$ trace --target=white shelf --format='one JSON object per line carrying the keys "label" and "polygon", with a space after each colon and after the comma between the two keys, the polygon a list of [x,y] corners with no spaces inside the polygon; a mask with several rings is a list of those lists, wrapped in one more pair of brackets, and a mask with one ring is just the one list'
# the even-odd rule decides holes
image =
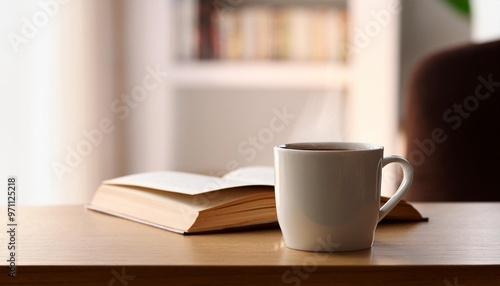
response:
{"label": "white shelf", "polygon": [[206,61],[208,62],[181,63],[177,64],[171,77],[176,88],[185,89],[229,89],[233,88],[240,89],[288,89],[319,90],[327,88],[342,88],[348,85],[349,77],[349,70],[347,65],[338,63],[317,62],[236,62]]}

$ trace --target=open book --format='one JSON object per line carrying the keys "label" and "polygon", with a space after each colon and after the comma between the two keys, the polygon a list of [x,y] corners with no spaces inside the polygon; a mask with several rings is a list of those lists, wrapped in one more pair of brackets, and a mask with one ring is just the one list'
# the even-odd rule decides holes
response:
{"label": "open book", "polygon": [[[105,181],[101,184],[88,208],[94,210],[184,234],[208,232],[228,229],[270,225],[277,225],[277,219],[274,192],[274,169],[270,167],[247,167],[232,171],[221,177],[215,177],[189,173],[168,171],[137,174],[117,178]],[[402,200],[383,220],[424,220],[419,212],[409,204]],[[383,197],[381,204],[388,199]]]}

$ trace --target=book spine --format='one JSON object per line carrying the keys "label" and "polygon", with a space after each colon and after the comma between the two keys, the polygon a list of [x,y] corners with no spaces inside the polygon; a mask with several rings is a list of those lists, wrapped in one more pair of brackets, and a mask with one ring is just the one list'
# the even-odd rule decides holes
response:
{"label": "book spine", "polygon": [[341,61],[342,57],[342,47],[343,41],[342,34],[343,24],[340,13],[338,9],[332,8],[328,8],[325,12],[325,36],[325,54],[326,60],[331,61]]}
{"label": "book spine", "polygon": [[242,24],[241,22],[242,28],[242,59],[247,60],[252,60],[256,59],[256,47],[257,37],[258,37],[256,28],[258,24],[257,13],[255,7],[251,6],[241,10]]}
{"label": "book spine", "polygon": [[307,61],[310,57],[311,29],[311,16],[308,10],[301,7],[295,7],[291,12],[291,18],[290,44],[291,49],[290,56],[291,60],[300,61]]}
{"label": "book spine", "polygon": [[213,33],[212,16],[215,10],[211,0],[200,0],[199,3],[198,15],[199,19],[198,25],[199,37],[198,43],[199,51],[199,59],[212,59],[215,57],[215,53],[213,52],[214,42],[213,44],[214,37]]}
{"label": "book spine", "polygon": [[256,52],[258,60],[267,60],[272,58],[272,52],[273,44],[272,46],[273,32],[273,27],[272,10],[265,7],[259,7],[257,10],[257,18],[258,20],[256,30],[257,28],[257,35]]}

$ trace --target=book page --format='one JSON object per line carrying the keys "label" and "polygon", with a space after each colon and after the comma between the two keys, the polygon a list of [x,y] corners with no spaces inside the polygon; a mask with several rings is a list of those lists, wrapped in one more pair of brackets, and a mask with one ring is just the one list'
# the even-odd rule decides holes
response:
{"label": "book page", "polygon": [[203,175],[181,172],[164,171],[160,172],[141,173],[117,178],[105,181],[104,183],[110,185],[135,186],[179,193],[191,195],[196,195],[222,189],[241,186],[251,185],[254,184],[243,180],[230,180],[226,177],[221,178]]}
{"label": "book page", "polygon": [[274,168],[266,166],[255,166],[250,167],[245,167],[234,170],[221,177],[229,181],[240,182],[245,182],[252,185],[259,185],[274,186]]}

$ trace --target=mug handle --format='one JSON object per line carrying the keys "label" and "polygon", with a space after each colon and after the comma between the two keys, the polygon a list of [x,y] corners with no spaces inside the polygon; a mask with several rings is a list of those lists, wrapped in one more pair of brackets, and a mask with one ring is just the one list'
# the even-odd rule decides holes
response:
{"label": "mug handle", "polygon": [[413,169],[410,163],[405,159],[399,156],[392,155],[390,156],[384,157],[382,163],[382,168],[391,163],[398,163],[402,167],[403,173],[403,179],[400,185],[396,191],[386,203],[380,208],[379,213],[379,218],[378,222],[380,222],[401,200],[405,194],[409,189],[412,183],[414,176]]}

